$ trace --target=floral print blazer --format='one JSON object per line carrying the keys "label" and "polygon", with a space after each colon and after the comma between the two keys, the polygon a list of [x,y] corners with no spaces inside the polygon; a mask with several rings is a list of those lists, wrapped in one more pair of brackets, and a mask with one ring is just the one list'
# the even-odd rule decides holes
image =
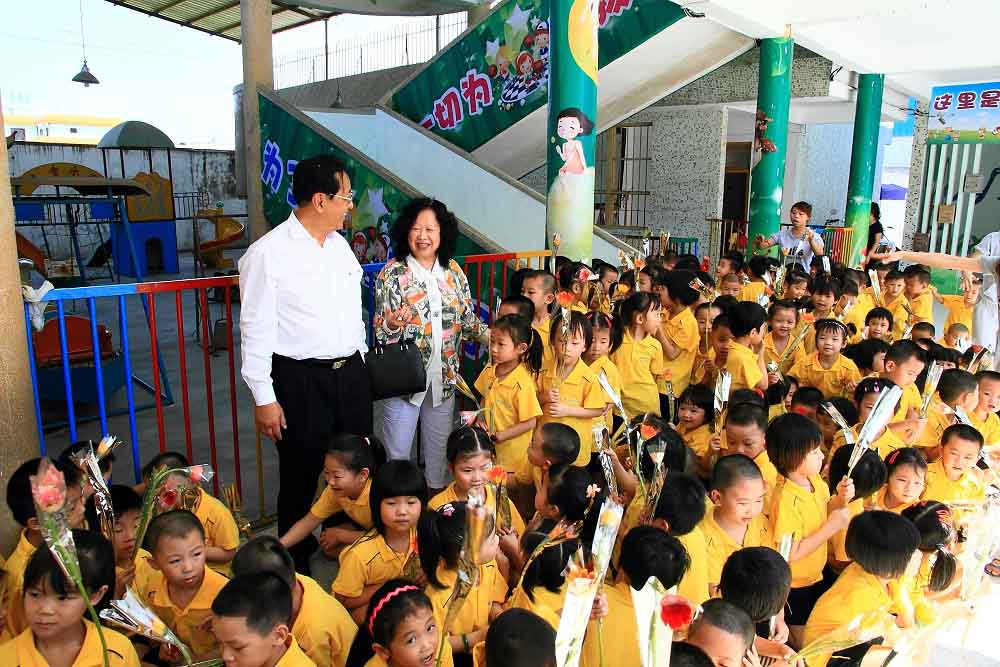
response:
{"label": "floral print blazer", "polygon": [[[383,268],[375,282],[375,308],[374,331],[378,344],[394,343],[404,339],[413,339],[421,353],[424,366],[428,367],[433,347],[430,306],[426,286],[417,278],[404,260],[391,259]],[[454,392],[455,379],[459,372],[462,338],[481,340],[489,328],[477,316],[466,276],[457,262],[452,259],[438,283],[442,298],[442,397],[447,400]],[[408,303],[411,308],[411,319],[399,330],[392,330],[387,326],[386,313],[396,310]]]}

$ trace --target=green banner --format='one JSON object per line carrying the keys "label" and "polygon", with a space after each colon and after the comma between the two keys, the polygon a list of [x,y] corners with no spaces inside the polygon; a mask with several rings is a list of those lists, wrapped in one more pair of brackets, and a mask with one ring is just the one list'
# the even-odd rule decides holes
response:
{"label": "green banner", "polygon": [[[393,109],[464,150],[472,151],[546,104],[548,96],[550,30],[550,0],[508,0],[392,95],[391,104]],[[684,17],[683,10],[668,0],[596,0],[599,26],[599,63],[603,66],[617,59]],[[588,5],[595,0],[574,0]]]}
{"label": "green banner", "polygon": [[[332,154],[344,162],[350,175],[356,200],[345,235],[361,263],[384,262],[391,253],[389,230],[398,213],[411,197],[375,171],[374,165],[347,152],[274,102],[263,95],[259,95],[262,156],[262,170],[261,175],[265,216],[272,227],[286,220],[295,204],[291,189],[292,175],[299,160],[322,154]],[[459,237],[458,255],[480,254],[486,251],[463,235]]]}

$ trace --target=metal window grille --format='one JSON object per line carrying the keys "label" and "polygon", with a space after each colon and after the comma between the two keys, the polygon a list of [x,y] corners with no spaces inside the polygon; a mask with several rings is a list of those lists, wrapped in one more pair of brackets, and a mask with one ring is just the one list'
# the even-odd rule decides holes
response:
{"label": "metal window grille", "polygon": [[648,188],[652,123],[622,123],[600,134],[597,140],[595,174],[595,224],[608,228],[611,232],[624,231],[626,236],[635,229],[619,230],[619,228],[645,228],[647,224],[647,212],[651,193]]}

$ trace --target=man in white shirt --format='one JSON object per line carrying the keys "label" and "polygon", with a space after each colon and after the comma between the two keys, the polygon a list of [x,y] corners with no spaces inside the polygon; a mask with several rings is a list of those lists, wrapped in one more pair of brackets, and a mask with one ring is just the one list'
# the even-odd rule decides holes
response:
{"label": "man in white shirt", "polygon": [[[998,317],[998,287],[995,277],[987,272],[983,276],[983,284],[980,294],[980,298],[973,310],[973,326],[972,339],[975,344],[994,349],[996,342],[996,333],[1000,325]],[[1000,256],[1000,231],[987,234],[973,250],[972,257],[993,257]]]}
{"label": "man in white shirt", "polygon": [[[332,156],[317,156],[297,163],[291,192],[298,204],[288,219],[252,244],[239,262],[241,310],[240,317],[242,375],[254,397],[257,430],[276,442],[279,457],[278,530],[281,535],[308,512],[316,489],[316,478],[324,465],[324,448],[335,433],[371,434],[372,427],[372,403],[368,376],[362,355],[366,350],[366,333],[362,317],[361,288],[363,272],[347,241],[339,234],[355,198],[344,164]],[[291,549],[298,569],[308,571],[308,557],[318,544],[312,536]]]}

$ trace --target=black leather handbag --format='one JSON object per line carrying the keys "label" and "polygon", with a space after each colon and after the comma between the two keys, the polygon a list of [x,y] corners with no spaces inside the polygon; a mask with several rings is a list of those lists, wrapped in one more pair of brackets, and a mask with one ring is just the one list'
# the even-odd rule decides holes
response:
{"label": "black leather handbag", "polygon": [[366,355],[365,360],[370,380],[371,390],[373,400],[412,395],[426,390],[426,372],[420,351],[413,340],[405,340],[400,342],[373,346]]}

